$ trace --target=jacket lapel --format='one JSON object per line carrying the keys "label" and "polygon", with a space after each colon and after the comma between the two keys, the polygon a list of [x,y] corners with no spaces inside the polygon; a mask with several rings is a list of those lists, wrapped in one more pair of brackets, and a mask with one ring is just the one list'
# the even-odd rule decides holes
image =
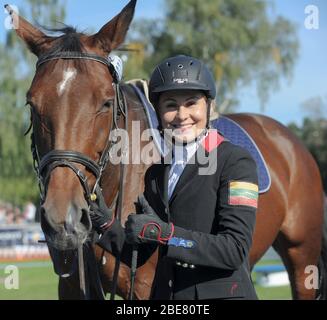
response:
{"label": "jacket lapel", "polygon": [[160,170],[158,175],[155,177],[156,185],[158,191],[159,197],[165,207],[169,206],[168,205],[168,180],[169,176],[170,164],[163,164],[163,170]]}

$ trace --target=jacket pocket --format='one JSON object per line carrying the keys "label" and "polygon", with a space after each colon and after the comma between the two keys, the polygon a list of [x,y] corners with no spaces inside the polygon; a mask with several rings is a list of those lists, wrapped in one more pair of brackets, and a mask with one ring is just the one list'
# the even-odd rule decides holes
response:
{"label": "jacket pocket", "polygon": [[234,281],[230,281],[212,280],[214,281],[205,282],[196,284],[197,295],[199,300],[206,299],[236,299],[245,298],[245,292],[244,287],[242,282]]}

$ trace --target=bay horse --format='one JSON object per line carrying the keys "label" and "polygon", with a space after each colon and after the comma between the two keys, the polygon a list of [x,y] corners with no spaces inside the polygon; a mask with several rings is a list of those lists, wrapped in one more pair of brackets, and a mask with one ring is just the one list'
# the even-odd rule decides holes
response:
{"label": "bay horse", "polygon": [[[108,138],[115,122],[116,127],[123,128],[128,113],[127,129],[130,139],[133,121],[138,121],[141,131],[148,128],[146,115],[139,99],[131,87],[123,83],[118,90],[106,59],[111,51],[118,48],[123,42],[134,14],[136,0],[131,0],[122,11],[106,24],[95,35],[86,35],[68,27],[62,30],[62,36],[49,37],[16,13],[9,6],[5,6],[12,17],[16,33],[39,59],[34,77],[27,95],[27,103],[31,108],[33,152],[42,189],[42,225],[56,273],[59,275],[59,299],[80,299],[79,277],[76,271],[76,252],[79,243],[86,242],[90,235],[89,198],[96,184],[100,184],[107,205],[116,208],[120,182],[123,186],[125,196],[121,205],[122,225],[126,221],[128,214],[135,211],[133,203],[139,194],[143,192],[143,177],[149,163],[127,164],[123,182],[121,165],[102,161],[108,150]],[[321,259],[321,251],[326,252],[326,243],[322,239],[322,228],[324,220],[324,195],[319,171],[313,158],[301,142],[285,127],[276,121],[265,116],[249,114],[233,114],[228,116],[245,128],[259,147],[268,165],[272,179],[271,189],[259,197],[258,212],[253,244],[250,254],[250,263],[252,268],[272,244],[280,255],[288,271],[294,299],[315,299],[317,290],[305,286],[307,275],[305,269],[308,265],[320,266],[321,280],[326,276],[327,258]],[[134,295],[138,299],[149,299],[157,258],[156,252],[137,272]],[[94,249],[104,291],[108,292],[112,289],[115,264],[115,258],[95,245]],[[116,284],[118,294],[126,300],[130,287],[130,268],[121,262]],[[119,89],[128,110],[120,110],[120,117],[114,107],[119,99]],[[129,158],[133,157],[132,148],[129,148]],[[325,287],[321,281],[320,286],[321,292]],[[94,292],[89,298],[98,298]],[[141,148],[147,143],[141,140]]]}

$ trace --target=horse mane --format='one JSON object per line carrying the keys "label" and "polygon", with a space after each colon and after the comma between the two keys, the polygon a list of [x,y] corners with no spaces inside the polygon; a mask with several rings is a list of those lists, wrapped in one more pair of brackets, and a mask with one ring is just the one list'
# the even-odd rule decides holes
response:
{"label": "horse mane", "polygon": [[[54,55],[59,54],[65,52],[76,52],[78,53],[85,52],[84,47],[81,41],[81,36],[87,36],[87,34],[82,32],[78,32],[76,28],[68,25],[62,24],[65,25],[61,28],[52,28],[39,25],[40,28],[45,31],[46,37],[40,41],[48,42],[52,48],[43,55]],[[70,63],[74,62],[75,67],[82,69],[86,62],[82,59],[69,60]],[[51,62],[53,66],[60,60],[53,60]]]}
{"label": "horse mane", "polygon": [[53,47],[48,54],[54,54],[64,52],[83,52],[83,45],[81,42],[80,37],[85,34],[77,31],[75,27],[65,25],[61,28],[54,28],[42,27],[45,31],[53,33],[58,33],[63,35],[58,36],[48,37],[48,40],[56,42]]}

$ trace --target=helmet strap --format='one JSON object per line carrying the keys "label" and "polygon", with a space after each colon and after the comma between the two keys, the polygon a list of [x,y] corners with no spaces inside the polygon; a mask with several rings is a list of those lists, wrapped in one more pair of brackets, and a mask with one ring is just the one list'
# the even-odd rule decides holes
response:
{"label": "helmet strap", "polygon": [[209,129],[210,127],[210,119],[211,105],[212,99],[208,98],[207,101],[207,117],[206,128]]}

